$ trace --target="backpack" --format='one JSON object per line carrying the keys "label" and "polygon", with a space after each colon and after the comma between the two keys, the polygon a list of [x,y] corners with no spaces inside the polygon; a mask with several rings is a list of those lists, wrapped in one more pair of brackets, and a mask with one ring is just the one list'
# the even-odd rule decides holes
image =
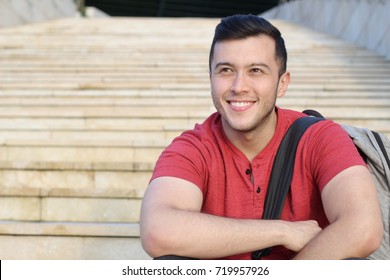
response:
{"label": "backpack", "polygon": [[[384,227],[384,236],[380,248],[368,257],[370,259],[390,259],[390,235],[389,237],[390,218],[390,140],[385,134],[373,131],[366,128],[360,128],[349,125],[342,125],[343,129],[348,133],[368,167],[374,179],[379,199]],[[308,127],[324,118],[321,114],[313,110],[306,110],[302,112],[310,116],[297,119],[290,127],[281,143],[276,155],[271,174],[270,183],[265,202],[263,219],[279,219],[292,178],[296,150],[300,139]],[[252,259],[259,259],[270,254],[273,248],[266,248],[252,253]]]}
{"label": "backpack", "polygon": [[390,139],[382,133],[377,132],[364,128],[360,128],[348,125],[342,125],[342,126],[352,139],[366,163],[374,179],[379,199],[384,229],[384,236],[380,248],[375,252],[369,256],[369,259],[390,259],[390,237],[389,233],[390,219],[390,160],[389,161],[390,153]]}

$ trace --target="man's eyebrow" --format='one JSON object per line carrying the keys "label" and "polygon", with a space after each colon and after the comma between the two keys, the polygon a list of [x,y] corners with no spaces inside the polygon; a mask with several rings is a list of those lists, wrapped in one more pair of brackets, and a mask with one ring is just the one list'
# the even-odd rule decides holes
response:
{"label": "man's eyebrow", "polygon": [[231,66],[229,67],[235,66],[231,63],[227,62],[220,62],[216,64],[214,68],[215,69],[221,66]]}
{"label": "man's eyebrow", "polygon": [[271,70],[270,66],[265,63],[261,63],[261,62],[259,63],[254,63],[250,64],[250,67],[254,67],[255,66],[260,67],[264,67],[270,70]]}

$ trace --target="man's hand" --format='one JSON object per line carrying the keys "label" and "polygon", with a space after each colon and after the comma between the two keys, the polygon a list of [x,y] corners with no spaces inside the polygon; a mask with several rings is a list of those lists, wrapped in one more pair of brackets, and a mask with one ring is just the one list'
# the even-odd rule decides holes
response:
{"label": "man's hand", "polygon": [[293,251],[298,252],[302,250],[316,235],[322,231],[318,224],[316,220],[307,220],[309,221],[289,222],[290,229],[288,230],[289,234],[286,237],[286,243],[283,245],[287,248]]}

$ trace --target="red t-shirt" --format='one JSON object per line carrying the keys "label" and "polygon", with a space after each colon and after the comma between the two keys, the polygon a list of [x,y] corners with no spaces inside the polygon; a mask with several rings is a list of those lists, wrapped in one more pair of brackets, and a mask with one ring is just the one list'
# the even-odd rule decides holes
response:
{"label": "red t-shirt", "polygon": [[[304,114],[294,111],[277,108],[278,119],[275,133],[265,148],[250,162],[243,153],[234,146],[227,138],[222,129],[221,117],[219,113],[214,113],[202,124],[197,124],[194,129],[185,132],[174,140],[163,152],[156,164],[151,180],[163,176],[170,176],[180,178],[191,182],[198,186],[203,194],[203,203],[201,212],[225,217],[245,219],[258,219],[262,217],[269,179],[275,155],[283,137],[292,122]],[[343,170],[351,166],[364,164],[353,143],[349,137],[340,126],[329,120],[325,120],[316,124],[309,128],[302,138],[298,147],[292,183],[280,219],[291,221],[316,220],[323,229],[329,223],[324,212],[320,194],[322,190],[330,180]],[[295,253],[281,246],[276,246],[266,259],[291,259]],[[227,257],[229,259],[251,259],[250,252],[244,254]]]}

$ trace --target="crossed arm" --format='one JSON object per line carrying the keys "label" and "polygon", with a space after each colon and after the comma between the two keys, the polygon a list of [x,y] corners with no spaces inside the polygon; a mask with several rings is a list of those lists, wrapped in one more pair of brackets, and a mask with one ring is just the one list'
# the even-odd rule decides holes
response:
{"label": "crossed arm", "polygon": [[153,257],[169,254],[198,258],[216,258],[248,252],[272,246],[281,245],[291,250],[298,252],[296,258],[315,259],[340,259],[350,257],[366,257],[379,246],[383,232],[382,223],[375,188],[370,180],[370,175],[364,167],[351,167],[338,175],[326,186],[322,194],[325,210],[331,223],[326,229],[322,230],[315,221],[290,222],[279,220],[263,220],[233,219],[200,213],[203,197],[198,187],[187,181],[178,178],[166,177],[157,178],[150,183],[142,204],[141,215],[141,238],[145,251]]}
{"label": "crossed arm", "polygon": [[376,189],[371,175],[365,167],[361,166],[357,166],[346,169],[335,177],[327,184],[322,192],[322,200],[327,218],[331,224],[316,236],[297,254],[296,259],[342,259],[355,257],[360,258],[364,258],[368,256],[380,246],[383,236],[383,224]]}

